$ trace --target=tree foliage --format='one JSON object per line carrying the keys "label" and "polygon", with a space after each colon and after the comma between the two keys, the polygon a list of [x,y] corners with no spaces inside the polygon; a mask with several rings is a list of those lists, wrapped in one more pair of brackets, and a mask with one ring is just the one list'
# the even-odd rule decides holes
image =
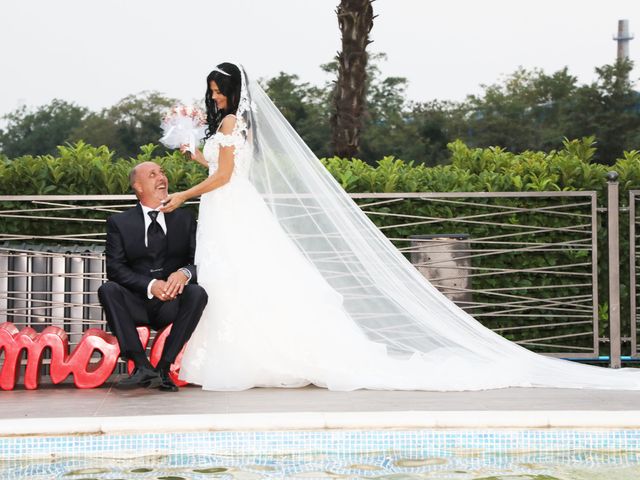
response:
{"label": "tree foliage", "polygon": [[612,163],[614,159],[620,156],[621,151],[636,149],[640,146],[640,92],[634,91],[631,79],[633,63],[629,61],[619,61],[612,65],[605,65],[595,69],[598,77],[592,84],[583,86],[577,89],[571,112],[573,121],[567,130],[567,135],[584,135],[586,131],[590,135],[595,135],[598,141],[598,150],[597,161],[604,163]]}
{"label": "tree foliage", "polygon": [[618,61],[614,64],[596,68],[597,80],[588,85],[578,85],[576,77],[569,74],[567,68],[549,75],[540,70],[519,69],[499,83],[485,87],[481,96],[469,96],[462,106],[466,114],[467,133],[460,132],[460,138],[470,144],[482,147],[493,146],[502,146],[512,151],[559,148],[564,138],[595,136],[598,146],[596,162],[611,164],[624,150],[630,150],[640,146],[640,95],[634,90],[630,75],[633,65],[631,61]]}
{"label": "tree foliage", "polygon": [[49,104],[41,106],[34,110],[23,106],[4,116],[7,123],[6,127],[0,130],[0,149],[7,157],[16,157],[27,154],[39,155],[52,154],[56,152],[56,147],[65,143],[73,130],[79,127],[86,118],[88,113],[87,109],[59,99],[54,99]]}
{"label": "tree foliage", "polygon": [[96,145],[107,145],[121,156],[126,157],[135,157],[139,151],[141,145],[152,143],[157,143],[162,134],[160,124],[163,112],[176,103],[175,99],[165,97],[157,92],[142,92],[136,95],[130,95],[122,99],[116,104],[97,113],[90,114],[83,123],[73,130],[69,136],[68,141],[73,142],[82,140],[88,143]]}
{"label": "tree foliage", "polygon": [[278,108],[304,140],[309,147],[319,157],[331,156],[330,140],[331,136],[329,121],[330,110],[327,106],[329,102],[330,90],[327,88],[317,87],[301,81],[297,75],[280,72],[278,76],[265,80],[263,84],[265,91]]}
{"label": "tree foliage", "polygon": [[0,148],[3,154],[11,158],[23,155],[37,155],[56,154],[58,146],[81,141],[97,145],[105,145],[122,157],[133,157],[137,155],[141,146],[150,143],[157,143],[161,135],[160,123],[163,111],[175,103],[175,99],[165,97],[157,92],[142,92],[124,98],[114,105],[99,112],[90,112],[87,108],[57,99],[34,110],[22,107],[4,116],[8,122],[5,129],[0,131]]}
{"label": "tree foliage", "polygon": [[[459,139],[471,147],[500,147],[511,152],[561,149],[565,138],[595,137],[597,148],[593,159],[595,163],[612,164],[623,152],[640,149],[640,93],[633,90],[632,63],[625,61],[596,68],[596,81],[583,85],[565,68],[550,74],[538,69],[519,69],[494,84],[484,86],[481,94],[469,96],[462,102],[440,101],[411,102],[406,99],[408,80],[402,76],[383,76],[380,66],[387,56],[369,53],[366,70],[365,99],[362,130],[359,135],[359,158],[371,164],[386,156],[394,156],[430,166],[449,163],[452,156],[446,145]],[[88,143],[108,146],[118,157],[136,157],[140,145],[159,142],[161,112],[176,101],[155,92],[143,92],[125,98],[113,106],[97,112],[57,99],[32,111],[24,106],[5,116],[8,125],[0,133],[0,149],[9,159],[26,154],[39,155],[56,153],[56,146],[83,140]],[[331,144],[334,83],[330,80],[318,86],[303,81],[295,74],[280,72],[277,76],[261,80],[267,93],[311,149],[321,158],[334,155]],[[335,60],[321,66],[330,78],[337,78],[339,65]]]}
{"label": "tree foliage", "polygon": [[[528,70],[521,68],[494,84],[483,86],[482,94],[469,96],[462,102],[441,101],[411,102],[406,99],[407,78],[382,75],[380,65],[387,57],[383,54],[370,54],[367,67],[366,104],[358,158],[370,163],[389,155],[429,165],[448,163],[452,157],[446,145],[458,139],[473,147],[500,147],[512,152],[561,149],[565,138],[594,137],[598,147],[593,160],[597,163],[610,164],[626,150],[638,149],[640,145],[640,94],[634,90],[631,78],[632,63],[625,61],[596,68],[597,80],[590,84],[580,85],[577,79],[565,68],[550,74],[538,69]],[[302,137],[321,158],[327,155],[327,134],[331,105],[327,100],[333,88],[331,82],[317,88],[299,81],[298,77],[281,73],[289,81],[287,91],[268,88],[268,92]],[[331,62],[321,67],[332,76],[337,76],[338,62]]]}

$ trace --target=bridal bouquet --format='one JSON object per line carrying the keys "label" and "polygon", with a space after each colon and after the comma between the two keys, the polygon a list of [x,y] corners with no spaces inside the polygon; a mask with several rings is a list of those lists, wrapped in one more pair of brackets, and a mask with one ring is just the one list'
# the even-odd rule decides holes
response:
{"label": "bridal bouquet", "polygon": [[189,145],[188,149],[191,153],[195,153],[196,146],[205,135],[207,125],[205,112],[195,106],[188,106],[179,104],[172,107],[162,119],[161,126],[164,135],[160,138],[160,142],[168,148],[178,148],[184,144]]}

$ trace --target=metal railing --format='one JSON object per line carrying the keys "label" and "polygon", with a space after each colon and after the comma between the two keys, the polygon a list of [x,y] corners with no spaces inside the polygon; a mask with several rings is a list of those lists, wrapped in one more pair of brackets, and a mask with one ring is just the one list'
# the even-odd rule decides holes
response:
{"label": "metal railing", "polygon": [[[363,210],[433,284],[488,327],[522,345],[550,355],[572,358],[597,358],[599,353],[598,281],[597,200],[595,192],[455,192],[441,193],[351,194]],[[0,321],[12,321],[19,326],[57,325],[66,328],[72,344],[79,342],[83,330],[105,326],[95,292],[104,279],[104,221],[108,215],[133,206],[136,198],[128,195],[56,196],[0,196],[0,224],[8,227],[0,231]],[[10,224],[20,221],[30,226],[16,231]]]}
{"label": "metal railing", "polygon": [[630,356],[634,358],[640,357],[640,353],[638,350],[638,324],[640,321],[640,309],[638,305],[638,299],[640,295],[638,289],[640,285],[640,241],[640,210],[639,206],[640,198],[640,190],[632,190],[628,193],[629,223],[629,275],[630,339],[631,350]]}
{"label": "metal railing", "polygon": [[[105,268],[103,252],[105,217],[135,204],[133,196],[0,196],[0,224],[4,227],[0,231],[0,322],[10,321],[20,328],[28,326],[39,330],[49,325],[62,327],[69,335],[69,343],[73,346],[79,342],[84,331],[90,328],[106,328],[96,290],[105,280]],[[27,223],[29,228],[15,227],[16,222]],[[81,232],[66,233],[69,226]]]}
{"label": "metal railing", "polygon": [[[597,228],[597,201],[595,192],[454,192],[449,193],[381,194],[358,194],[352,196],[371,218],[382,217],[377,223],[401,251],[412,256],[415,264],[433,284],[474,317],[493,330],[522,345],[547,354],[569,358],[599,357],[598,313]],[[461,244],[451,251],[451,242]],[[432,238],[416,238],[426,233]]]}

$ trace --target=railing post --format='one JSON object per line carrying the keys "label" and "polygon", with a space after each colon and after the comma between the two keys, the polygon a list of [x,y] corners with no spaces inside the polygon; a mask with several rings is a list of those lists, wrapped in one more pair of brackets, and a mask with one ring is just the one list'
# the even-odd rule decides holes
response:
{"label": "railing post", "polygon": [[630,315],[631,347],[631,357],[637,356],[638,349],[637,338],[637,304],[636,291],[637,289],[636,274],[636,195],[640,192],[632,190],[628,192],[629,220],[629,269],[630,275],[629,279]]}
{"label": "railing post", "polygon": [[607,211],[608,215],[608,258],[609,280],[609,314],[610,364],[611,368],[621,368],[621,341],[620,318],[620,274],[619,251],[619,194],[618,173],[612,171],[607,174],[608,186],[607,193],[608,191]]}

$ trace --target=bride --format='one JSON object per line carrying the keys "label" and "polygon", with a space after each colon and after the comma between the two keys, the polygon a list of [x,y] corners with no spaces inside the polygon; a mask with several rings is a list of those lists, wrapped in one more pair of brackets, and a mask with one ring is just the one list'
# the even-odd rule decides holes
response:
{"label": "bride", "polygon": [[181,365],[180,378],[209,390],[241,390],[256,387],[298,387],[310,384],[333,389],[475,390],[508,387],[534,387],[640,389],[640,371],[626,369],[614,371],[541,356],[510,342],[487,329],[437,291],[386,238],[346,194],[292,128],[253,78],[248,78],[243,68],[230,63],[221,63],[207,77],[206,107],[209,131],[202,151],[197,150],[191,157],[209,168],[209,178],[187,190],[172,194],[163,211],[172,211],[190,198],[201,196],[196,255],[199,281],[211,298],[186,348]]}

